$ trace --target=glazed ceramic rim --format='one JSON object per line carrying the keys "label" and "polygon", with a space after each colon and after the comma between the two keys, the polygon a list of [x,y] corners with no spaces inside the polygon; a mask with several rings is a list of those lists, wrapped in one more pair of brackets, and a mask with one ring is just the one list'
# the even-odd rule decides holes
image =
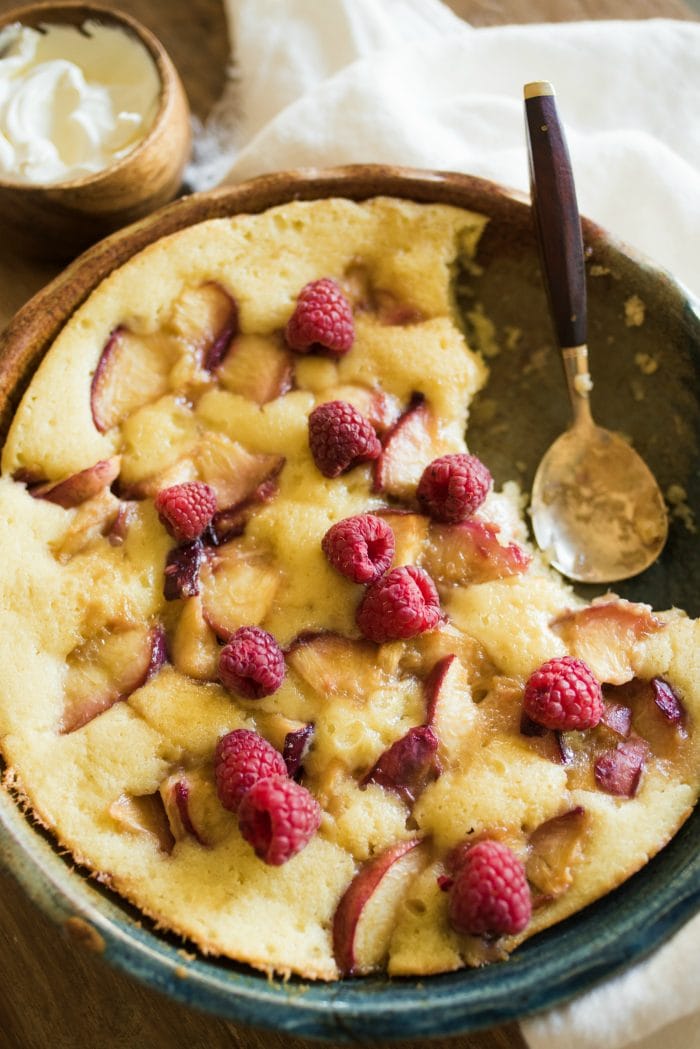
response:
{"label": "glazed ceramic rim", "polygon": [[[84,929],[86,941],[111,964],[175,999],[233,1021],[284,1031],[291,1035],[346,1041],[454,1035],[517,1019],[561,1003],[646,956],[700,909],[700,809],[693,813],[669,844],[625,884],[565,921],[528,940],[507,962],[486,968],[412,979],[362,978],[328,984],[270,978],[241,965],[192,955],[176,944],[176,938],[151,931],[146,920],[120,898],[75,869],[45,833],[34,827],[8,791],[0,791],[0,860],[33,899],[53,920]],[[280,173],[179,201],[92,247],[20,311],[0,342],[9,355],[0,357],[0,386],[27,380],[13,364],[13,351],[28,358],[32,371],[61,326],[107,273],[153,240],[204,218],[263,209],[295,198],[314,199],[334,195],[358,199],[386,195],[425,200],[438,199],[474,208],[490,199],[525,208],[522,196],[472,176],[369,165]],[[608,250],[630,259],[647,277],[672,289],[692,328],[694,342],[700,347],[700,306],[670,276],[584,219],[584,234],[603,239]],[[62,294],[63,302],[53,328],[38,326],[37,315]],[[33,346],[38,330],[43,331],[42,346]]]}

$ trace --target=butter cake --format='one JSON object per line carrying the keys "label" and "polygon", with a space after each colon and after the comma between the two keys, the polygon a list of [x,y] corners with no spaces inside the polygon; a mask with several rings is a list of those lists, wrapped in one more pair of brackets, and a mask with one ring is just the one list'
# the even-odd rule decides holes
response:
{"label": "butter cake", "polygon": [[494,491],[487,465],[470,455],[465,440],[469,402],[487,380],[487,366],[465,341],[451,292],[457,261],[472,257],[486,219],[456,208],[379,198],[360,204],[341,199],[292,203],[261,213],[205,222],[158,241],[111,274],[73,315],[52,345],[20,404],[3,452],[0,497],[4,534],[0,611],[0,728],[6,783],[86,870],[203,952],[227,956],[265,971],[326,980],[383,969],[392,975],[427,975],[503,959],[524,939],[581,909],[628,878],[668,841],[689,814],[698,795],[699,627],[679,610],[662,612],[609,595],[585,604],[530,546],[517,485]]}

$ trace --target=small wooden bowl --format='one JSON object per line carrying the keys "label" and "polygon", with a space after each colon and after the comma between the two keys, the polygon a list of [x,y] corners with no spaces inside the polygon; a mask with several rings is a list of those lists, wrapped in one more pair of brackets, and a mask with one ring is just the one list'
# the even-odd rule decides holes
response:
{"label": "small wooden bowl", "polygon": [[99,4],[87,4],[68,1],[63,3],[37,3],[13,9],[0,17],[0,28],[16,22],[32,27],[48,24],[61,24],[79,27],[90,20],[120,28],[137,39],[153,58],[160,80],[160,102],[152,127],[143,140],[127,155],[100,172],[54,184],[26,184],[0,178],[0,226],[6,231],[8,243],[23,254],[49,259],[69,259],[104,236],[151,212],[174,198],[180,186],[183,168],[189,156],[191,141],[188,101],[175,67],[161,44],[151,32],[127,14]]}

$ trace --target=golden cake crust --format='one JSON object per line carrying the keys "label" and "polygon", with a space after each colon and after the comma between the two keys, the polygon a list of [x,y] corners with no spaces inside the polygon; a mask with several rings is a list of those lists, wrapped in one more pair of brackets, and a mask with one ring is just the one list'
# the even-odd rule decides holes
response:
{"label": "golden cake crust", "polygon": [[[618,655],[615,679],[598,633],[565,616],[584,604],[535,554],[524,572],[458,584],[436,528],[417,512],[394,519],[398,565],[420,561],[437,578],[448,623],[419,638],[376,646],[360,639],[354,617],[361,590],[332,569],[320,549],[324,532],[339,519],[388,505],[368,463],[330,481],[317,470],[308,447],[308,416],[315,405],[342,398],[367,413],[382,408],[387,426],[420,393],[431,417],[428,435],[390,497],[409,508],[421,471],[436,455],[462,451],[469,402],[487,379],[487,369],[456,324],[451,288],[457,258],[472,255],[486,220],[456,208],[377,198],[360,205],[343,199],[289,204],[264,213],[206,222],[159,241],[116,270],[73,315],[44,360],[19,407],[3,452],[0,507],[6,529],[0,592],[0,734],[10,782],[74,858],[156,920],[211,953],[228,956],[266,971],[329,980],[340,976],[332,939],[333,914],[355,875],[387,850],[418,838],[373,903],[364,949],[369,960],[395,974],[430,974],[490,960],[617,886],[665,844],[689,813],[698,795],[699,625],[675,610],[658,616],[631,610],[608,598],[602,635]],[[611,688],[663,676],[681,697],[687,715],[682,730],[638,715],[652,751],[635,798],[603,794],[592,777],[590,752],[577,743],[571,765],[556,762],[543,743],[519,732],[524,681],[544,660],[569,653],[586,659]],[[286,732],[313,722],[315,732],[303,779],[324,810],[319,834],[283,867],[266,867],[240,835],[236,818],[217,799],[211,763],[217,740],[235,727],[255,729],[281,749]],[[581,809],[566,855],[541,892],[542,872],[530,866],[537,906],[526,932],[490,948],[449,928],[446,893],[438,887],[451,849],[467,836],[495,835],[530,863],[541,825]],[[174,543],[159,521],[152,498],[165,485],[200,478],[235,502],[236,478],[257,472],[279,485],[275,497],[254,507],[242,533],[211,554],[202,568],[200,595],[166,602],[162,568]],[[410,808],[396,793],[361,779],[390,745],[426,718],[426,682],[435,664],[451,655],[460,674],[459,706],[435,721],[443,770]],[[280,335],[306,282],[329,276],[343,282],[355,304],[356,345],[338,361],[315,355],[291,357]],[[217,681],[215,619],[224,633],[249,622],[264,626],[286,650],[287,676],[276,694],[254,701],[231,695]],[[167,638],[170,660],[145,682],[122,683],[126,699],[86,711],[71,696],[73,667],[119,659],[120,644],[140,652],[160,632]],[[141,404],[131,390],[96,417],[93,393],[103,351],[116,330],[139,346],[153,373],[144,374]],[[238,307],[238,353],[209,372],[196,352],[196,319],[213,286],[232,298]],[[73,507],[33,497],[24,481],[59,482],[114,456],[121,496],[103,486]],[[477,516],[500,526],[497,547],[529,546],[517,488],[511,484],[489,497]],[[187,781],[193,835],[170,805],[170,785]],[[261,392],[260,376],[249,360],[280,380]],[[597,728],[591,737],[595,753],[613,740]]]}

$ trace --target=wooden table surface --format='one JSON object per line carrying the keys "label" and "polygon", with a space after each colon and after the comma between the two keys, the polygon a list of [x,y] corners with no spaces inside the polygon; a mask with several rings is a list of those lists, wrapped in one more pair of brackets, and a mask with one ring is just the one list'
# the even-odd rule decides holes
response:
{"label": "wooden table surface", "polygon": [[[314,1043],[277,1034],[247,1029],[201,1014],[166,999],[113,970],[57,929],[31,904],[9,876],[0,873],[0,1049],[208,1049],[309,1049]],[[120,5],[155,31],[170,53],[181,74],[194,112],[204,118],[223,87],[228,48],[222,0],[120,0]],[[693,19],[698,16],[681,0],[450,0],[450,7],[474,25],[608,18],[668,17]],[[16,309],[57,272],[55,266],[18,260],[4,243],[0,251],[0,328],[7,322]],[[477,1034],[431,1043],[438,1049],[525,1049],[517,1025],[508,1025]],[[0,14],[16,5],[14,0],[0,0]],[[398,1047],[417,1049],[418,1043],[401,1042]],[[367,1049],[376,1043],[363,1043]]]}

